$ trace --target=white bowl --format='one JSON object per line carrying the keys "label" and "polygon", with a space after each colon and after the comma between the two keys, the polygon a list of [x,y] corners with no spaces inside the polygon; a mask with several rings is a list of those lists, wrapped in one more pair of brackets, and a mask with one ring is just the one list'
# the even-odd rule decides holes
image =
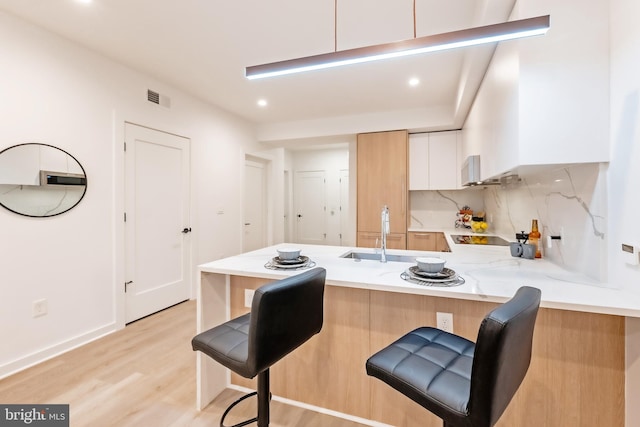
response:
{"label": "white bowl", "polygon": [[301,250],[297,248],[281,248],[277,250],[278,252],[279,258],[282,260],[293,260],[297,259],[300,255]]}
{"label": "white bowl", "polygon": [[443,270],[446,261],[443,259],[435,257],[420,257],[416,259],[419,270],[424,272],[431,273],[438,273]]}

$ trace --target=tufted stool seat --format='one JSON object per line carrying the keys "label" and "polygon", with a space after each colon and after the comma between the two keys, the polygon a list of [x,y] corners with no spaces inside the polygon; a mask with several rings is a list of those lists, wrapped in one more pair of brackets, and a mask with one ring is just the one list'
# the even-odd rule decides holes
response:
{"label": "tufted stool seat", "polygon": [[387,383],[423,406],[437,403],[446,406],[452,411],[465,412],[468,401],[471,377],[471,369],[475,345],[471,341],[435,328],[423,327],[408,333],[369,359],[367,366],[368,374],[376,377],[384,376]]}
{"label": "tufted stool seat", "polygon": [[513,298],[487,314],[481,323],[476,343],[459,336],[431,327],[422,327],[411,331],[369,358],[366,364],[367,374],[383,381],[442,419],[445,427],[491,427],[497,422],[524,378],[530,364],[534,326],[540,302],[541,292],[537,288],[523,287],[518,290]]}
{"label": "tufted stool seat", "polygon": [[323,303],[326,271],[322,268],[315,268],[299,274],[266,284],[255,291],[250,312],[196,335],[192,340],[193,351],[200,351],[236,373],[246,378],[253,378],[257,376],[257,391],[241,397],[227,408],[220,421],[220,426],[225,427],[224,421],[229,411],[239,403],[250,396],[257,395],[258,403],[257,417],[232,426],[239,427],[257,422],[257,427],[267,427],[269,423],[269,401],[270,397],[269,378],[269,368],[278,361],[307,341],[321,330],[323,323]]}

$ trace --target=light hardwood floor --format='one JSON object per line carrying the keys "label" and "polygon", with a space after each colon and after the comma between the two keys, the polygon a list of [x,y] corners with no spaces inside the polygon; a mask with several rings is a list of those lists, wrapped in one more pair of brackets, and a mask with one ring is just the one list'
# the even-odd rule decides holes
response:
{"label": "light hardwood floor", "polygon": [[[201,413],[195,408],[195,357],[190,342],[195,333],[196,305],[194,301],[188,301],[136,322],[115,333],[14,375],[0,381],[0,402],[4,404],[70,404],[70,425],[74,427],[88,426],[97,427],[124,426],[147,427],[218,426],[221,415],[226,407],[242,393],[227,389]],[[271,427],[295,426],[314,427],[360,427],[364,425],[271,401]],[[225,423],[232,424],[255,415],[255,399],[249,399],[236,407]]]}

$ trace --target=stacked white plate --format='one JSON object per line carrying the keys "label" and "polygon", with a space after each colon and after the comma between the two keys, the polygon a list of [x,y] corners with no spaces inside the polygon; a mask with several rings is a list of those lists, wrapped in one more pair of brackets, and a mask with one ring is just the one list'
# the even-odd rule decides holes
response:
{"label": "stacked white plate", "polygon": [[430,273],[419,269],[418,266],[412,266],[401,274],[401,278],[412,283],[429,286],[435,286],[448,287],[461,285],[465,282],[463,278],[457,275],[457,273],[453,270],[445,267],[440,272],[434,273]]}
{"label": "stacked white plate", "polygon": [[285,269],[294,269],[306,266],[310,260],[307,256],[300,255],[296,258],[290,259],[284,259],[278,256],[273,258],[271,261],[272,265],[278,268]]}
{"label": "stacked white plate", "polygon": [[311,261],[307,256],[300,255],[300,249],[294,248],[281,248],[277,250],[279,255],[273,258],[265,264],[265,268],[272,269],[292,270],[309,268],[315,266],[315,262]]}

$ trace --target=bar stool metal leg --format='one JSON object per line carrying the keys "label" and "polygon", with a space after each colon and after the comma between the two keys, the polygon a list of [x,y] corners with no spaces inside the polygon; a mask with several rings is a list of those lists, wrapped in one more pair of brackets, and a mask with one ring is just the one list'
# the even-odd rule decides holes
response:
{"label": "bar stool metal leg", "polygon": [[[269,376],[269,369],[268,369],[257,375],[257,391],[246,394],[235,401],[229,406],[227,408],[223,414],[220,423],[220,427],[242,427],[257,422],[258,427],[269,427],[270,418],[269,405],[272,395],[270,391]],[[227,415],[236,405],[253,396],[257,396],[257,417],[243,421],[232,426],[227,426],[223,423]]]}
{"label": "bar stool metal leg", "polygon": [[258,406],[257,427],[268,427],[270,419],[269,406],[270,395],[269,386],[269,368],[258,375],[257,393],[258,397]]}
{"label": "bar stool metal leg", "polygon": [[227,408],[223,414],[220,423],[220,427],[242,427],[250,424],[256,422],[259,418],[253,418],[231,426],[227,426],[223,423],[228,413],[238,404],[250,397],[257,395],[257,392],[253,392],[243,396],[235,401],[229,406]]}

